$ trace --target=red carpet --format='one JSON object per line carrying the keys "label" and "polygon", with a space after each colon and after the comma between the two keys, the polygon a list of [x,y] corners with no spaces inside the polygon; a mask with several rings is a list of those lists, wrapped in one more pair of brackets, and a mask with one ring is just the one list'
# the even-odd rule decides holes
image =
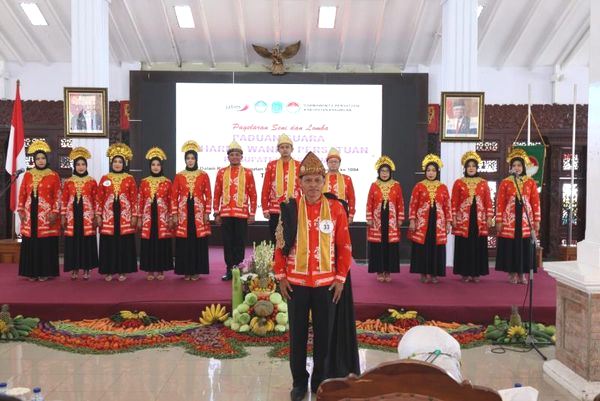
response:
{"label": "red carpet", "polygon": [[[175,275],[168,274],[163,282],[145,280],[145,273],[141,272],[129,276],[126,282],[105,282],[101,276],[94,272],[90,281],[72,281],[64,272],[61,277],[44,282],[30,282],[17,276],[18,266],[10,264],[0,264],[0,303],[9,303],[13,313],[39,317],[45,320],[76,319],[105,317],[121,309],[143,310],[153,315],[167,319],[196,319],[205,305],[212,303],[230,304],[231,283],[219,280],[224,271],[222,249],[216,248],[210,250],[211,274],[195,282],[187,282]],[[526,294],[526,286],[509,284],[505,273],[493,271],[479,283],[463,283],[451,272],[436,285],[419,283],[417,275],[408,274],[408,266],[402,266],[400,274],[394,274],[392,283],[378,283],[373,275],[368,275],[366,266],[354,265],[352,271],[353,290],[357,319],[374,318],[391,307],[417,310],[429,319],[460,322],[489,323],[495,314],[508,317],[511,305],[522,305]],[[556,286],[554,280],[542,271],[535,276],[534,300],[534,317],[536,321],[551,323],[555,322],[556,306]],[[522,312],[524,320],[528,315]]]}

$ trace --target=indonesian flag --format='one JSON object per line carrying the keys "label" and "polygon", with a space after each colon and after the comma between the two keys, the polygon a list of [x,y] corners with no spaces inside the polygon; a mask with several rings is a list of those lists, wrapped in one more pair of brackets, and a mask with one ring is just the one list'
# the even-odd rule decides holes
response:
{"label": "indonesian flag", "polygon": [[16,94],[13,109],[6,160],[6,171],[10,174],[13,181],[10,192],[10,208],[14,213],[17,208],[17,203],[18,189],[20,184],[20,180],[14,180],[14,174],[20,169],[25,169],[26,165],[24,139],[24,128],[22,116],[22,108],[19,87],[19,82],[17,82]]}

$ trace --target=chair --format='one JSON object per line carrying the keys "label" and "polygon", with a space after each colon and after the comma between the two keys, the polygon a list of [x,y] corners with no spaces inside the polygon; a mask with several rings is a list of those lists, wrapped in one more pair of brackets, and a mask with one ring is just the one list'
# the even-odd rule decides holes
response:
{"label": "chair", "polygon": [[323,382],[317,391],[317,401],[373,401],[377,400],[396,401],[501,401],[500,395],[494,390],[479,386],[474,386],[466,380],[459,384],[449,376],[443,369],[425,362],[407,359],[383,363],[359,376],[350,375],[349,377],[341,379],[330,379]]}

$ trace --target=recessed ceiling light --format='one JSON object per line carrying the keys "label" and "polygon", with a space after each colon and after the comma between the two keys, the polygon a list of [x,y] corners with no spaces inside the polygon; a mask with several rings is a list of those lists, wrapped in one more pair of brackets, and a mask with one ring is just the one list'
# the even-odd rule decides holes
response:
{"label": "recessed ceiling light", "polygon": [[47,26],[48,24],[36,3],[29,3],[21,2],[20,5],[24,12],[26,14],[32,25],[39,26]]}
{"label": "recessed ceiling light", "polygon": [[181,5],[179,6],[174,6],[175,11],[179,27],[182,28],[195,28],[195,24],[190,6],[186,5]]}
{"label": "recessed ceiling light", "polygon": [[479,18],[479,15],[480,17],[482,11],[484,8],[484,6],[482,5],[478,5],[477,10],[477,18]]}
{"label": "recessed ceiling light", "polygon": [[335,25],[336,14],[337,12],[337,7],[333,6],[322,6],[319,8],[318,27],[324,29],[333,29]]}

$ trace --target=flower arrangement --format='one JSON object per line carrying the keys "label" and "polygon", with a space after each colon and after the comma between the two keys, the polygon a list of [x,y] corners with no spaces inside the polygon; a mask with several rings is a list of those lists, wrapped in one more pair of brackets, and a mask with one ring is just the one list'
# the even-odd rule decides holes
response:
{"label": "flower arrangement", "polygon": [[249,292],[260,293],[271,293],[276,292],[277,286],[273,273],[273,264],[274,246],[271,242],[262,241],[259,245],[253,244],[253,255],[250,261],[237,266],[240,270],[241,274],[242,289],[244,294]]}

